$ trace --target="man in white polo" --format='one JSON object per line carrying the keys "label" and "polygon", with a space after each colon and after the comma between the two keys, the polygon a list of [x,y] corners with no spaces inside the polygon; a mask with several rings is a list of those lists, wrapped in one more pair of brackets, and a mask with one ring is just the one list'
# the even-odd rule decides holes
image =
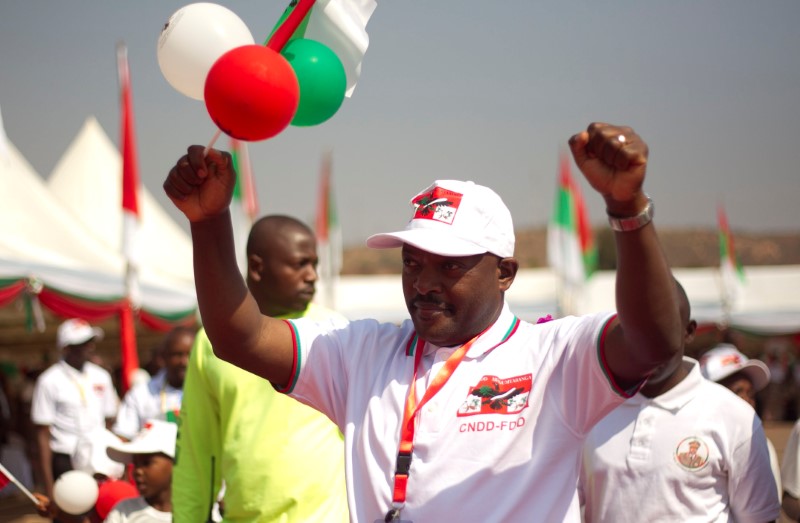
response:
{"label": "man in white polo", "polygon": [[[585,442],[579,486],[585,522],[700,521],[729,521],[759,523],[776,520],[780,510],[778,493],[771,467],[766,437],[759,418],[751,407],[726,388],[703,377],[697,360],[678,356],[654,372],[639,392],[605,417],[593,428]],[[689,303],[684,291],[679,285],[684,339],[688,345],[694,335],[697,323],[691,319]]]}
{"label": "man in white polo", "polygon": [[40,477],[48,497],[53,498],[53,483],[60,475],[72,469],[71,459],[80,435],[109,426],[115,416],[118,405],[118,399],[109,373],[101,367],[88,361],[95,349],[95,340],[102,339],[103,331],[82,319],[68,319],[60,325],[57,332],[56,344],[63,358],[42,373],[37,380],[34,391],[31,410],[31,418],[36,428],[39,453]]}

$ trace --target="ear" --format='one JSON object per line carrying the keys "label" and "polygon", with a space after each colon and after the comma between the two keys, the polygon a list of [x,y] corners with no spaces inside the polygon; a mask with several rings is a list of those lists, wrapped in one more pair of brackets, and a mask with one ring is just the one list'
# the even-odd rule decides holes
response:
{"label": "ear", "polygon": [[684,340],[685,344],[689,344],[693,341],[697,327],[697,322],[692,318],[687,325],[685,331]]}
{"label": "ear", "polygon": [[507,291],[511,286],[514,280],[518,270],[519,264],[516,258],[511,257],[509,258],[503,258],[498,261],[498,280],[500,291]]}
{"label": "ear", "polygon": [[247,268],[248,276],[251,280],[256,282],[261,280],[261,274],[263,270],[263,259],[259,255],[253,254],[249,254],[247,257]]}

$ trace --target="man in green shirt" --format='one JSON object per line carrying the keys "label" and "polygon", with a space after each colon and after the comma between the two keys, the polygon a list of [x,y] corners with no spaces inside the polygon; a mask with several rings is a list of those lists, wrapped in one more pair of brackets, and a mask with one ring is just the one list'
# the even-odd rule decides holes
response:
{"label": "man in green shirt", "polygon": [[[206,333],[202,329],[198,334],[191,355],[185,383],[173,481],[173,516],[176,523],[212,522],[212,511],[224,481],[224,492],[220,506],[223,522],[249,523],[326,521],[344,522],[349,520],[345,490],[343,441],[339,429],[324,415],[276,391],[268,381],[215,357]],[[267,216],[257,221],[251,229],[247,246],[247,285],[263,314],[285,318],[313,317],[322,321],[340,322],[344,319],[341,315],[310,303],[315,291],[317,255],[314,234],[305,224],[287,216]]]}

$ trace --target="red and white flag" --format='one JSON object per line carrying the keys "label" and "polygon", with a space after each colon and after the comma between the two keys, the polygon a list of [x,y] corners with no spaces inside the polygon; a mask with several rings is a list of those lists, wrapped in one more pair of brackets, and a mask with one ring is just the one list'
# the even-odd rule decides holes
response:
{"label": "red and white flag", "polygon": [[141,306],[141,293],[139,283],[139,237],[140,223],[139,200],[138,195],[140,185],[134,128],[134,119],[130,75],[127,57],[127,48],[121,42],[117,47],[117,60],[121,102],[121,138],[120,143],[122,159],[122,209],[123,219],[122,242],[122,254],[126,262],[125,287],[127,300],[120,313],[121,317],[120,326],[122,370],[122,386],[123,392],[128,390],[134,372],[139,366],[135,332],[134,311]]}
{"label": "red and white flag", "polygon": [[139,200],[139,183],[138,162],[134,129],[134,119],[130,78],[127,56],[127,50],[124,44],[118,44],[117,51],[121,109],[121,138],[120,143],[122,159],[122,195],[123,229],[122,253],[126,262],[126,289],[128,296],[137,307],[140,303],[140,292],[138,279],[139,263],[139,251],[138,247],[140,223]]}
{"label": "red and white flag", "polygon": [[36,505],[38,506],[39,502],[27,488],[18,480],[0,463],[0,491],[10,484],[14,484],[22,492]]}

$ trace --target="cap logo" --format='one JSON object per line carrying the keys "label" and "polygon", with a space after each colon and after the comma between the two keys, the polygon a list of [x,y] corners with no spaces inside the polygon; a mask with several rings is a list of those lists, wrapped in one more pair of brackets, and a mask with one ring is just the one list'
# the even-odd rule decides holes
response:
{"label": "cap logo", "polygon": [[452,224],[461,201],[463,195],[459,193],[440,187],[435,187],[429,192],[418,195],[412,200],[412,204],[415,208],[413,219],[427,219]]}
{"label": "cap logo", "polygon": [[732,354],[721,358],[720,365],[723,367],[731,365],[737,365],[741,363],[741,359],[737,354]]}

